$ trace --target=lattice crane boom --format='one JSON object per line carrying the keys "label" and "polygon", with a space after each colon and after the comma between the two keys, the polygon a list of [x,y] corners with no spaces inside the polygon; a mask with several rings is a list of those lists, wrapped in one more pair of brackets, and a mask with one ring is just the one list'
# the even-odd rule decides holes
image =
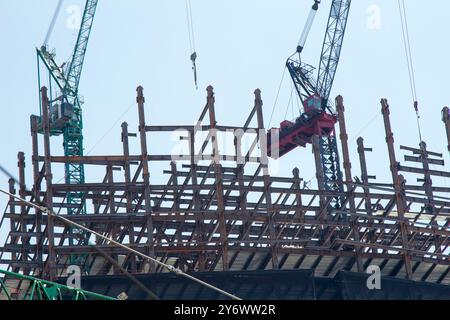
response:
{"label": "lattice crane boom", "polygon": [[[333,0],[332,2],[321,53],[317,77],[318,78],[314,79],[314,68],[311,66],[302,62],[301,57],[302,52],[317,12],[320,1],[315,0],[312,7],[299,42],[296,53],[289,58],[286,65],[293,81],[297,92],[303,104],[306,114],[309,108],[314,108],[319,109],[330,114],[335,114],[329,103],[329,97],[332,87],[340,58],[342,46],[346,29],[351,2],[351,0]],[[319,148],[320,158],[323,174],[323,181],[319,183],[321,188],[331,191],[343,191],[342,180],[336,136],[333,131],[331,134],[319,134]],[[340,207],[340,199],[334,199],[331,205],[335,207]]]}
{"label": "lattice crane boom", "polygon": [[71,61],[69,67],[67,74],[67,79],[68,85],[67,90],[75,90],[74,95],[77,95],[78,88],[81,76],[83,65],[88,43],[90,36],[97,6],[99,0],[87,0],[83,15],[81,24],[77,40]]}
{"label": "lattice crane boom", "polygon": [[332,3],[323,44],[319,67],[317,87],[317,91],[324,99],[328,100],[334,80],[340,57],[350,9],[351,0],[334,0]]}
{"label": "lattice crane boom", "polygon": [[[330,11],[320,59],[316,92],[322,99],[322,110],[331,110],[329,106],[329,98],[340,58],[351,2],[351,0],[333,0]],[[324,176],[323,186],[325,190],[334,191],[343,191],[342,178],[342,172],[340,168],[339,154],[337,144],[337,138],[335,134],[328,136],[321,136],[319,139],[319,148],[322,168]],[[341,206],[339,197],[332,200],[332,206],[337,207]]]}
{"label": "lattice crane boom", "polygon": [[[45,44],[41,48],[37,49],[38,61],[38,70],[41,62],[44,64],[49,74],[50,90],[52,89],[52,82],[56,83],[57,97],[53,97],[51,92],[49,117],[52,135],[63,135],[64,156],[83,156],[83,126],[81,101],[78,89],[83,68],[84,61],[96,11],[98,0],[86,0],[77,39],[70,62],[66,64],[66,68],[57,64],[55,60],[55,55],[49,52]],[[85,180],[84,171],[84,165],[75,163],[65,163],[65,184],[83,184]],[[67,198],[69,214],[84,213],[85,211],[81,193],[68,193]],[[39,71],[39,88],[41,85],[41,76]]]}

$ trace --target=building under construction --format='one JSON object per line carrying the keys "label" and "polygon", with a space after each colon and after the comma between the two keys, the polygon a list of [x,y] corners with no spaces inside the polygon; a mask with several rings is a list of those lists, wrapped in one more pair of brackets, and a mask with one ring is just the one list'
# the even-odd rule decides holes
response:
{"label": "building under construction", "polygon": [[[31,116],[32,153],[18,152],[18,182],[10,178],[10,198],[2,218],[0,227],[10,231],[0,251],[0,263],[9,268],[0,282],[0,299],[26,297],[36,278],[65,283],[71,265],[81,268],[83,289],[96,293],[92,298],[115,297],[122,293],[133,299],[220,299],[226,296],[181,276],[178,271],[191,275],[243,299],[360,299],[381,298],[450,299],[450,187],[433,185],[433,176],[450,179],[450,173],[444,170],[443,154],[428,150],[425,140],[417,146],[404,146],[394,142],[395,128],[391,128],[389,103],[385,98],[381,100],[380,107],[385,127],[386,150],[391,176],[389,181],[376,181],[366,160],[366,153],[372,151],[360,136],[357,150],[349,149],[343,97],[337,96],[334,110],[328,100],[340,53],[350,1],[334,1],[330,17],[328,32],[339,35],[325,44],[322,58],[334,61],[334,65],[319,70],[319,79],[313,81],[306,65],[291,56],[287,65],[305,110],[295,123],[283,122],[279,128],[268,130],[264,119],[262,92],[257,88],[254,93],[254,105],[240,108],[249,112],[244,124],[224,125],[216,117],[214,89],[210,85],[206,91],[206,102],[195,125],[149,125],[145,120],[145,101],[143,88],[138,86],[136,105],[139,127],[130,129],[125,121],[121,126],[122,155],[83,155],[79,127],[77,81],[72,86],[62,73],[53,75],[63,94],[58,109],[53,106],[56,100],[44,85],[40,92],[41,116]],[[269,165],[294,148],[309,145],[313,146],[317,185],[316,189],[306,188],[302,168],[292,168],[292,176],[271,176]],[[148,135],[178,132],[183,152],[162,152],[147,142]],[[58,155],[51,149],[50,138],[63,133],[65,144],[64,155]],[[94,183],[84,181],[84,171],[87,166],[104,173],[103,179]],[[450,114],[448,108],[442,110],[442,134],[446,131],[450,150]],[[378,268],[381,273],[381,288],[369,288],[367,278]],[[37,54],[51,71],[53,57],[42,47]],[[66,178],[64,183],[53,181],[54,168],[65,168]],[[219,141],[233,136],[233,150],[220,150]],[[85,20],[94,15],[97,1],[87,1]],[[358,153],[360,172],[352,171],[351,156]],[[25,177],[25,163],[32,163],[33,177]],[[166,184],[152,184],[154,176],[165,176]],[[301,39],[296,54],[301,54],[308,32]],[[62,120],[64,112],[73,112],[70,121]],[[135,144],[140,146],[140,154],[130,154]],[[62,216],[75,224],[67,223],[57,217]],[[155,169],[156,165],[167,168],[161,172]],[[311,15],[319,8],[316,0]],[[338,143],[343,151],[338,155]],[[337,45],[340,49],[327,51]]]}
{"label": "building under construction", "polygon": [[[336,99],[345,172],[344,193],[302,188],[301,170],[293,168],[291,177],[269,176],[267,155],[253,156],[255,149],[265,136],[261,92],[256,89],[254,106],[248,108],[249,115],[243,126],[217,125],[213,87],[207,89],[207,100],[196,125],[150,126],[145,123],[143,88],[137,90],[139,134],[130,133],[126,122],[122,124],[123,154],[112,156],[87,156],[70,158],[54,155],[49,146],[49,130],[44,130],[43,145],[39,143],[37,117],[31,117],[33,184],[31,192],[25,189],[25,155],[21,151],[18,155],[20,187],[17,191],[12,179],[10,192],[32,202],[44,203],[49,209],[62,214],[68,211],[67,195],[74,193],[82,195],[82,205],[69,208],[76,211],[86,210],[85,214],[71,214],[70,219],[110,238],[186,272],[193,273],[243,297],[310,298],[339,298],[343,294],[337,283],[344,276],[356,298],[365,292],[365,270],[372,265],[377,265],[388,283],[393,282],[383,294],[399,297],[400,293],[391,287],[424,288],[413,292],[428,297],[449,297],[450,272],[449,249],[450,188],[432,185],[432,176],[450,177],[450,172],[432,170],[429,165],[443,165],[442,154],[427,150],[425,141],[418,147],[399,146],[405,152],[404,162],[414,162],[416,166],[404,165],[396,153],[388,103],[384,98],[381,103],[392,181],[385,183],[371,182],[365,157],[366,147],[362,138],[357,139],[361,172],[351,172],[342,96]],[[64,277],[70,265],[80,265],[86,277],[82,279],[92,291],[109,295],[125,292],[134,298],[147,293],[140,287],[145,286],[159,298],[205,298],[215,294],[168,273],[162,268],[124,250],[64,224],[53,217],[11,198],[2,220],[2,224],[10,224],[10,233],[2,251],[1,263],[9,265],[11,271],[55,281]],[[102,181],[77,185],[57,184],[52,181],[52,168],[69,162],[97,167],[106,173]],[[186,154],[158,154],[147,145],[147,135],[156,132],[182,130],[181,137],[189,147]],[[223,155],[218,148],[218,136],[227,132],[235,132],[235,153]],[[149,183],[154,162],[164,162],[168,168],[162,174],[167,175],[167,184],[159,185]],[[416,185],[405,182],[401,172],[417,174],[420,183]],[[241,140],[247,133],[254,137],[253,143],[244,150]],[[129,145],[134,142],[141,145],[141,154],[129,154]],[[27,282],[12,281],[19,293]],[[449,115],[444,109],[445,129],[450,130]],[[323,178],[320,162],[317,158],[317,180]],[[340,199],[341,206],[337,208],[329,205],[335,199]],[[41,95],[45,107],[48,100],[45,89]],[[202,132],[208,135],[197,141]],[[394,282],[404,278],[401,285]]]}

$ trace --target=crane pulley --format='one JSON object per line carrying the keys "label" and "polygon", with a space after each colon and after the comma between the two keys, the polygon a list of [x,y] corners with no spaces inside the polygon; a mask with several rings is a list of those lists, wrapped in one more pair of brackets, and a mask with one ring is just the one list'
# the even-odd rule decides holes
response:
{"label": "crane pulley", "polygon": [[198,88],[197,70],[196,61],[197,57],[197,53],[195,51],[191,54],[190,58],[192,62],[192,68],[194,75],[194,82],[197,90]]}

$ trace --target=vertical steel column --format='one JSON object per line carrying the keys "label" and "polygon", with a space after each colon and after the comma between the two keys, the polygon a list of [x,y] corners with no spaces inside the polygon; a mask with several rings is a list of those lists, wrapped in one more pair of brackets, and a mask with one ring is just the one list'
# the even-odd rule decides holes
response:
{"label": "vertical steel column", "polygon": [[[191,130],[193,131],[189,131],[189,145],[190,165],[191,177],[193,186],[198,186],[197,165],[197,159],[195,153],[195,130]],[[196,223],[196,229],[200,231],[196,234],[198,234],[198,238],[200,242],[204,242],[207,240],[205,234],[204,226],[204,222],[199,218]],[[192,198],[194,209],[196,215],[200,214],[201,206],[199,195],[199,191],[195,189],[193,192],[193,198]],[[199,271],[205,271],[207,262],[206,253],[202,251],[198,255],[197,265]]]}
{"label": "vertical steel column", "polygon": [[236,158],[236,171],[235,173],[238,181],[239,187],[239,207],[246,212],[247,205],[246,198],[246,193],[243,189],[245,185],[243,177],[244,175],[244,168],[246,159],[242,156],[242,138],[246,132],[237,129],[234,133],[234,146]]}
{"label": "vertical steel column", "polygon": [[421,159],[424,172],[424,185],[425,193],[428,199],[428,203],[426,206],[427,211],[431,213],[434,211],[434,201],[432,181],[430,171],[427,148],[426,144],[423,140],[419,145],[420,147],[421,155]]}
{"label": "vertical steel column", "polygon": [[[127,158],[130,156],[129,145],[129,139],[128,139],[130,135],[128,131],[128,126],[127,122],[123,122],[121,126],[122,130],[121,137],[123,148],[123,153],[126,158],[124,165],[124,176],[126,188],[126,202],[127,214],[133,214],[133,199],[132,194],[129,189],[131,182],[131,177],[130,162]],[[133,222],[129,222],[129,239],[131,247],[135,244],[135,238],[134,227]],[[133,254],[130,259],[132,273],[136,273],[136,258]]]}
{"label": "vertical steel column", "polygon": [[[172,210],[178,212],[180,208],[180,200],[178,186],[178,177],[177,166],[175,162],[173,161],[172,160],[170,164],[171,168],[171,179],[174,187],[173,194],[174,199],[173,200],[173,205]],[[185,271],[186,268],[185,259],[183,256],[180,256],[178,260],[178,268],[184,271]],[[177,243],[180,244],[182,243],[182,234],[183,230],[180,229],[176,231]]]}
{"label": "vertical steel column", "polygon": [[298,218],[304,218],[299,216],[302,211],[300,208],[304,205],[302,205],[301,191],[301,187],[300,183],[301,181],[299,173],[299,168],[295,167],[292,172],[293,176],[293,183],[295,188],[298,192],[296,196],[295,204],[296,202],[294,220]]}
{"label": "vertical steel column", "polygon": [[[107,181],[107,182],[111,188],[111,190],[113,189],[114,180],[113,169],[112,165],[107,165],[106,171]],[[110,214],[114,214],[116,213],[114,201],[115,197],[114,196],[114,191],[109,191],[109,198],[108,200],[109,204],[109,208]],[[116,240],[115,235],[113,235],[113,239]]]}
{"label": "vertical steel column", "polygon": [[[343,97],[339,95],[336,98],[336,108],[338,116],[338,120],[340,132],[340,137],[343,155],[343,162],[345,177],[345,181],[347,184],[347,191],[350,192],[351,190],[352,177],[351,170],[351,165],[349,153],[348,142],[348,135],[346,130],[345,115],[345,109],[343,103]],[[353,206],[352,210],[354,210],[355,205],[353,196],[349,202]]]}
{"label": "vertical steel column", "polygon": [[227,271],[229,267],[228,250],[228,237],[226,228],[225,207],[223,185],[223,178],[222,167],[220,163],[220,155],[218,146],[216,125],[217,123],[215,116],[215,99],[212,85],[207,87],[207,107],[209,111],[210,125],[210,133],[212,145],[212,153],[214,164],[214,169],[216,180],[216,194],[218,215],[218,219],[222,256],[223,270]]}
{"label": "vertical steel column", "polygon": [[442,121],[444,122],[445,126],[448,143],[448,150],[450,153],[450,111],[448,107],[444,107],[442,111]]}
{"label": "vertical steel column", "polygon": [[[113,186],[114,182],[113,168],[112,165],[107,165],[106,170],[107,184],[111,187],[111,191],[109,193],[108,206],[109,204],[109,213],[112,215],[116,213],[114,201],[115,197],[114,196]],[[117,241],[117,230],[116,223],[112,221],[110,229],[110,236],[113,240]],[[111,260],[116,261],[113,265],[114,274],[119,274],[121,270],[117,267],[118,261],[118,256],[112,253],[110,254]]]}
{"label": "vertical steel column", "polygon": [[[365,151],[372,151],[372,149],[370,148],[365,148],[364,144],[364,140],[361,136],[357,140],[359,159],[360,160],[361,178],[362,181],[364,186],[363,187],[364,193],[368,198],[370,194],[370,190],[368,187],[369,183],[369,179],[365,154]],[[371,204],[370,199],[368,203],[366,201],[366,208],[367,212],[369,212],[371,207]]]}
{"label": "vertical steel column", "polygon": [[[348,143],[348,135],[346,130],[345,115],[344,116],[345,110],[343,102],[343,97],[339,95],[336,98],[336,107],[338,115],[338,119],[340,132],[340,137],[343,155],[343,162],[345,177],[345,184],[347,189],[348,195],[348,200],[351,214],[355,214],[354,219],[351,215],[351,226],[353,231],[353,235],[356,242],[360,242],[360,239],[358,223],[358,217],[356,214],[356,209],[353,191],[352,182],[351,164],[350,159]],[[355,247],[356,257],[357,266],[358,272],[363,272],[363,267],[361,253],[362,247]]]}
{"label": "vertical steel column", "polygon": [[312,138],[312,151],[314,155],[316,172],[316,176],[318,188],[319,192],[321,190],[319,199],[321,211],[327,202],[326,197],[324,197],[322,191],[324,191],[324,175],[322,163],[320,155],[320,151],[319,136],[315,134]]}
{"label": "vertical steel column", "polygon": [[247,212],[247,199],[246,194],[247,194],[244,190],[245,186],[244,177],[244,165],[245,161],[242,155],[242,135],[236,136],[235,134],[234,140],[235,152],[237,161],[236,170],[236,176],[238,181],[239,189],[239,207],[245,215]]}
{"label": "vertical steel column", "polygon": [[[137,89],[137,99],[139,115],[139,127],[141,147],[143,175],[144,188],[145,210],[147,217],[147,254],[151,257],[155,257],[154,245],[153,228],[152,208],[151,204],[150,187],[150,178],[148,162],[148,153],[147,148],[145,116],[144,107],[145,99],[143,93],[143,87],[139,86]],[[153,262],[149,262],[149,272],[152,273],[155,271],[155,266]]]}
{"label": "vertical steel column", "polygon": [[[25,168],[25,155],[23,152],[19,152],[18,155],[19,180],[19,196],[24,200],[26,196],[26,191]],[[21,204],[20,209],[21,218],[20,221],[20,231],[23,235],[27,233],[27,228],[26,226],[27,222],[24,218],[27,213],[27,207],[23,204]],[[22,244],[29,244],[29,237],[25,235],[26,236],[21,236],[21,240]],[[21,259],[22,261],[26,262],[28,258],[28,255],[22,254]],[[29,268],[24,268],[24,274],[29,274]]]}
{"label": "vertical steel column", "polygon": [[[46,207],[51,213],[53,210],[53,189],[51,163],[50,138],[49,109],[49,102],[47,94],[47,88],[43,87],[41,90],[42,106],[42,114],[44,134],[44,162],[45,168],[46,190]],[[56,277],[55,261],[56,257],[54,249],[54,223],[52,215],[47,214],[47,229],[48,247],[47,268],[50,281],[54,281]]]}
{"label": "vertical steel column", "polygon": [[[13,196],[9,196],[10,212],[11,216],[16,214],[16,210],[15,199]],[[9,193],[16,195],[15,184],[15,183],[14,179],[10,178],[8,181],[9,185]],[[15,230],[16,232],[16,224],[14,220],[15,219],[10,219],[10,230],[14,232]],[[16,251],[12,251],[11,254],[11,261],[16,261],[18,256]],[[14,236],[14,238],[10,240],[13,244],[16,241]],[[15,273],[16,272],[19,271],[13,269]]]}
{"label": "vertical steel column", "polygon": [[132,197],[130,191],[128,190],[131,180],[130,162],[128,158],[130,154],[129,147],[129,139],[128,126],[127,122],[123,122],[121,126],[122,130],[121,135],[121,139],[123,147],[123,153],[126,159],[124,165],[124,176],[125,182],[127,189],[126,193],[127,205],[126,203],[127,209],[127,213],[130,214],[132,213]]}
{"label": "vertical steel column", "polygon": [[[432,179],[430,172],[429,161],[426,143],[422,140],[419,146],[420,146],[420,150],[421,154],[420,156],[424,172],[424,180],[423,178],[425,193],[429,202],[425,206],[426,211],[431,214],[433,214],[435,210]],[[439,236],[435,235],[434,238],[435,242],[436,252],[442,253],[441,245],[440,241]],[[432,223],[435,225],[438,225],[435,219]]]}
{"label": "vertical steel column", "polygon": [[170,163],[171,167],[171,171],[173,180],[173,184],[176,188],[174,190],[174,210],[178,211],[180,208],[180,199],[178,187],[178,175],[176,163],[173,161]]}
{"label": "vertical steel column", "polygon": [[387,144],[390,162],[390,168],[396,196],[396,201],[398,214],[400,221],[399,223],[403,247],[406,251],[403,254],[407,278],[411,280],[413,272],[411,265],[411,258],[409,250],[408,228],[405,222],[405,215],[406,205],[403,196],[405,191],[403,185],[404,180],[403,176],[399,174],[398,168],[399,164],[396,159],[394,144],[394,137],[391,126],[389,115],[390,115],[389,106],[387,99],[382,99],[381,103],[386,135],[386,142]]}
{"label": "vertical steel column", "polygon": [[[40,197],[41,185],[39,181],[40,179],[39,160],[39,156],[38,149],[39,151],[38,136],[38,116],[31,116],[30,120],[31,122],[32,149],[32,155],[33,177],[33,191],[34,197],[36,202],[40,202]],[[43,274],[43,260],[41,246],[43,241],[42,228],[42,213],[39,209],[34,209],[36,218],[35,225],[35,232],[37,233],[36,242],[36,260],[39,266],[38,273],[36,274]]]}
{"label": "vertical steel column", "polygon": [[264,121],[262,107],[263,103],[261,97],[261,89],[256,89],[254,93],[255,95],[255,105],[257,118],[258,128],[258,139],[260,143],[262,152],[261,153],[261,165],[263,170],[264,193],[269,216],[268,226],[270,241],[271,239],[271,253],[272,269],[278,269],[279,267],[278,251],[276,241],[277,238],[276,233],[274,218],[275,215],[274,208],[272,201],[271,186],[269,171],[268,166],[267,143],[267,138],[266,131],[264,125]]}
{"label": "vertical steel column", "polygon": [[[364,144],[364,140],[361,136],[357,140],[359,158],[360,162],[361,174],[361,178],[363,185],[364,198],[365,204],[365,208],[367,215],[372,215],[372,206],[370,194],[369,183],[369,177],[367,168],[367,164],[365,155],[365,151],[372,151],[372,148],[365,148]],[[369,239],[372,243],[374,240],[374,230],[370,228],[373,224],[373,220],[371,218],[368,223],[370,231],[369,232]],[[373,253],[375,250],[374,248],[369,248]]]}
{"label": "vertical steel column", "polygon": [[[19,152],[17,156],[18,160],[19,176],[19,194],[22,199],[26,196],[25,191],[26,186],[25,188],[26,183],[25,178],[25,156],[24,152]],[[23,203],[21,206],[21,213],[23,213],[26,208],[26,207]]]}
{"label": "vertical steel column", "polygon": [[[243,215],[247,215],[248,214],[247,205],[247,192],[244,191],[245,187],[244,174],[244,165],[240,164],[238,164],[236,168],[236,172],[239,188],[239,202],[238,206]],[[244,236],[245,232],[251,227],[252,222],[250,221],[243,221],[242,224],[242,228],[240,232],[240,237]]]}

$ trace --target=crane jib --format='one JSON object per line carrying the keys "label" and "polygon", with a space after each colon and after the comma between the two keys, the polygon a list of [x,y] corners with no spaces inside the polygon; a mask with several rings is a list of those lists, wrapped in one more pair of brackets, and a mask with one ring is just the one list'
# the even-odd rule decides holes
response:
{"label": "crane jib", "polygon": [[[309,105],[314,105],[319,108],[324,112],[333,113],[329,102],[329,98],[339,62],[351,4],[351,0],[333,0],[331,6],[321,52],[319,66],[316,80],[314,79],[313,72],[313,68],[301,61],[300,53],[304,50],[304,46],[312,26],[320,1],[315,1],[312,9],[305,24],[304,29],[299,41],[296,54],[289,58],[286,65],[293,81],[294,85],[306,112]],[[319,136],[318,151],[324,177],[322,185],[320,187],[326,190],[343,191],[342,176],[339,159],[336,137],[334,131],[330,134]],[[340,199],[337,198],[333,200],[331,205],[335,207],[340,207]]]}
{"label": "crane jib", "polygon": [[[39,87],[41,87],[41,82],[40,63],[43,63],[49,76],[41,79],[49,82],[50,96],[49,109],[41,112],[49,112],[50,132],[51,135],[63,135],[64,155],[68,157],[75,156],[83,156],[84,147],[82,110],[81,108],[82,102],[79,95],[79,86],[88,44],[96,11],[98,0],[86,0],[80,27],[76,42],[70,62],[65,70],[55,62],[54,54],[49,52],[45,45],[41,48],[37,50],[38,58],[38,75]],[[73,163],[65,163],[65,184],[84,184],[85,180],[84,168],[83,164]],[[86,214],[85,200],[83,194],[79,192],[67,192],[67,212],[69,215],[74,214]],[[42,117],[38,117],[39,127],[39,132],[42,132]],[[56,98],[51,98],[53,88],[58,90]],[[74,256],[74,263],[79,259],[84,259],[84,256]],[[70,241],[80,243],[85,240],[72,240]],[[56,86],[51,84],[56,83]]]}

